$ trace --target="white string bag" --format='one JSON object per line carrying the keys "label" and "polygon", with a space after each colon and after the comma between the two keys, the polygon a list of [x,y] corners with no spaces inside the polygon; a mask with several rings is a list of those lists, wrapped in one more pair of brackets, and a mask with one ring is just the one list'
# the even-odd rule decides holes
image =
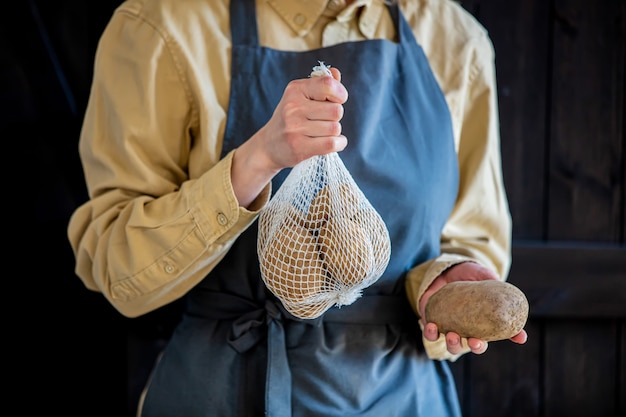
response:
{"label": "white string bag", "polygon": [[[260,214],[257,251],[259,256],[262,279],[267,287],[281,302],[287,311],[299,318],[310,319],[318,317],[334,305],[338,307],[351,304],[361,296],[363,290],[380,278],[388,264],[391,250],[390,238],[385,223],[359,188],[337,153],[311,157],[293,167],[283,184]],[[313,70],[310,76],[332,76],[327,66],[321,62]]]}

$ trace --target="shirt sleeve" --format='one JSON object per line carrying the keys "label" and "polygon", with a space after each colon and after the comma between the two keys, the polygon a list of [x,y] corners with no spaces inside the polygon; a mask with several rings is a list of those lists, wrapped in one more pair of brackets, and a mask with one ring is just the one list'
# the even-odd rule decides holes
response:
{"label": "shirt sleeve", "polygon": [[240,207],[232,189],[230,173],[233,152],[220,159],[219,152],[202,154],[202,160],[211,160],[208,168],[192,178],[188,172],[195,172],[191,152],[197,144],[197,113],[178,59],[173,54],[173,47],[153,25],[131,13],[118,10],[103,33],[97,50],[92,88],[81,132],[79,148],[90,199],[75,211],[68,226],[68,237],[76,258],[75,271],[88,289],[101,292],[115,308],[125,316],[134,317],[151,311],[179,298],[205,277],[223,257],[237,237],[255,220],[258,212],[269,200],[270,184],[248,209]]}
{"label": "shirt sleeve", "polygon": [[[459,127],[458,158],[460,178],[457,201],[441,235],[441,255],[409,271],[406,284],[407,294],[414,310],[419,314],[418,307],[420,298],[438,275],[446,269],[461,262],[472,261],[492,269],[503,281],[507,278],[510,262],[511,219],[502,177],[498,110],[493,46],[486,34],[472,42],[467,56],[468,61],[464,91],[462,96]],[[444,335],[440,335],[439,341],[433,342],[423,339],[428,356],[433,359],[454,360],[468,352],[467,341],[463,339],[464,351],[458,355],[451,355],[446,348]]]}

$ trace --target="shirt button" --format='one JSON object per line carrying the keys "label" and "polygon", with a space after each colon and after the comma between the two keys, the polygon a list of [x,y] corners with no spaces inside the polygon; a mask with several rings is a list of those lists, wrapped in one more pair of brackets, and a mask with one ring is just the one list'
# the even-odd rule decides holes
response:
{"label": "shirt button", "polygon": [[174,266],[168,263],[164,265],[164,268],[165,272],[169,274],[173,273],[175,269]]}
{"label": "shirt button", "polygon": [[304,25],[304,24],[306,21],[306,17],[303,15],[298,13],[298,14],[295,15],[294,20],[295,23],[300,26]]}
{"label": "shirt button", "polygon": [[217,220],[218,224],[222,225],[223,226],[227,224],[228,223],[228,219],[227,218],[223,213],[219,213],[217,216]]}

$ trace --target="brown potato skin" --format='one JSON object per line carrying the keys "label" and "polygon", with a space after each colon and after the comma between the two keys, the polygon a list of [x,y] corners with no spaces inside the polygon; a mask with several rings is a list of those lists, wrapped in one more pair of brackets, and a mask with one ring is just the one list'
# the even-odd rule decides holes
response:
{"label": "brown potato skin", "polygon": [[364,280],[370,272],[372,266],[373,250],[369,238],[361,227],[352,221],[347,219],[341,222],[337,222],[331,217],[319,232],[319,244],[321,257],[325,266],[333,278],[344,285],[350,286],[358,284]]}
{"label": "brown potato skin", "polygon": [[265,282],[268,288],[278,297],[290,303],[298,303],[323,292],[325,284],[327,280],[323,263],[319,255],[314,237],[305,229],[298,225],[286,223],[282,228],[282,232],[269,241],[266,248],[267,256],[261,258],[261,265],[267,276]]}
{"label": "brown potato skin", "polygon": [[525,295],[519,288],[507,282],[492,280],[485,281],[464,281],[448,283],[432,295],[425,308],[425,319],[436,324],[440,333],[455,332],[462,337],[471,337],[488,341],[506,340],[518,334],[524,327],[528,318],[529,310],[529,304]]}

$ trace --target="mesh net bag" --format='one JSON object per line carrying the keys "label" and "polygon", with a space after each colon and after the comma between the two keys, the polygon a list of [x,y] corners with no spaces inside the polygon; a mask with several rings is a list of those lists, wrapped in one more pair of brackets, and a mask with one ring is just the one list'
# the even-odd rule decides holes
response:
{"label": "mesh net bag", "polygon": [[[299,318],[310,319],[318,317],[331,307],[351,304],[359,298],[363,289],[373,284],[382,275],[388,264],[391,250],[389,236],[385,223],[357,185],[337,153],[312,157],[296,165],[259,216],[258,251],[262,278],[268,289],[279,299],[287,311]],[[313,68],[312,76],[331,74],[321,61],[319,66]]]}

